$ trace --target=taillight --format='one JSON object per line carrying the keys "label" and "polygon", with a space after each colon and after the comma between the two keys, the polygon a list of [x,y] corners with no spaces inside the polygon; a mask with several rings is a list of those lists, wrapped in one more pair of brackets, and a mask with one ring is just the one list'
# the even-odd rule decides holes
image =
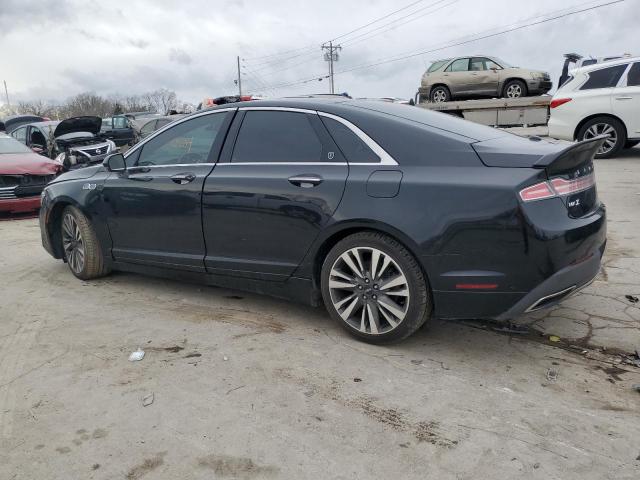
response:
{"label": "taillight", "polygon": [[524,202],[531,201],[540,200],[556,196],[555,192],[552,189],[548,182],[542,182],[526,188],[520,191],[520,196]]}
{"label": "taillight", "polygon": [[561,196],[571,195],[590,188],[595,185],[595,177],[592,172],[591,174],[571,180],[567,180],[560,178],[554,178],[549,182],[545,181],[526,188],[519,192],[521,198],[524,202],[539,200]]}
{"label": "taillight", "polygon": [[560,106],[571,101],[573,99],[569,98],[560,98],[558,99],[553,99],[550,103],[550,108],[552,109]]}

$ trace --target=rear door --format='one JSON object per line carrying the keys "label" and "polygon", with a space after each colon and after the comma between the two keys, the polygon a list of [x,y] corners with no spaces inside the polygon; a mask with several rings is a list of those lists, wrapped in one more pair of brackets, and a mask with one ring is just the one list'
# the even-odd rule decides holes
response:
{"label": "rear door", "polygon": [[342,198],[349,168],[315,112],[295,109],[260,107],[247,107],[240,109],[229,132],[220,162],[205,182],[203,196],[203,225],[206,248],[205,264],[208,272],[271,280],[286,280],[300,263],[319,232],[332,216]]}
{"label": "rear door", "polygon": [[628,70],[626,76],[622,78],[619,87],[613,89],[612,102],[613,113],[623,121],[627,129],[627,134],[628,138],[640,139],[640,62],[631,64]]}

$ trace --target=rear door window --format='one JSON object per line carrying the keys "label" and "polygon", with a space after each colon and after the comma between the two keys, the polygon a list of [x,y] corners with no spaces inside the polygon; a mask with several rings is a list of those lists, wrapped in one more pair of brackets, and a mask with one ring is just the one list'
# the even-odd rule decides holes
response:
{"label": "rear door window", "polygon": [[251,162],[274,163],[321,162],[323,146],[310,121],[308,114],[299,112],[255,110],[257,111],[247,111],[241,125],[232,155],[231,161],[235,163],[247,163]]}
{"label": "rear door window", "polygon": [[593,71],[588,74],[589,78],[588,79],[581,88],[581,90],[608,88],[615,87],[629,64],[625,64],[623,65],[618,65]]}
{"label": "rear door window", "polygon": [[19,141],[24,144],[26,144],[27,132],[27,127],[21,127],[11,132],[11,136],[12,136]]}
{"label": "rear door window", "polygon": [[627,86],[640,86],[640,62],[636,62],[638,63],[634,63],[628,73],[627,80]]}
{"label": "rear door window", "polygon": [[445,71],[450,72],[464,72],[468,71],[469,67],[469,60],[468,58],[464,58],[462,59],[458,59],[453,62],[447,67]]}
{"label": "rear door window", "polygon": [[338,147],[346,158],[349,163],[380,163],[380,157],[371,150],[364,141],[359,138],[353,131],[339,121],[327,117],[321,116],[322,121],[328,130]]}

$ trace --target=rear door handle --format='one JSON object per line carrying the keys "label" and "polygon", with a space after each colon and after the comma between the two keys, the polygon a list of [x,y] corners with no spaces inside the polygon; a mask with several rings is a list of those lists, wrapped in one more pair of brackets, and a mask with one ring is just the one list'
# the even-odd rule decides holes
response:
{"label": "rear door handle", "polygon": [[196,176],[192,173],[179,173],[181,174],[176,174],[170,177],[173,182],[182,185],[188,184],[189,183],[196,179]]}
{"label": "rear door handle", "polygon": [[321,176],[314,174],[304,174],[300,175],[289,177],[288,181],[294,185],[299,187],[308,188],[316,186],[322,183],[323,179]]}
{"label": "rear door handle", "polygon": [[630,100],[634,97],[628,96],[622,96],[618,97],[615,97],[616,100]]}

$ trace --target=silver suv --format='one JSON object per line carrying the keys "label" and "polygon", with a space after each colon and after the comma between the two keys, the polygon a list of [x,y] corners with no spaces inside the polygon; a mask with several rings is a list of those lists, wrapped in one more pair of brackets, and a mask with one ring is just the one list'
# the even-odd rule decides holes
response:
{"label": "silver suv", "polygon": [[545,72],[512,66],[496,57],[482,56],[475,56],[451,58],[433,62],[423,76],[419,92],[422,98],[434,102],[444,102],[461,98],[470,98],[497,97],[516,98],[547,93],[551,89],[552,85],[549,74]]}

